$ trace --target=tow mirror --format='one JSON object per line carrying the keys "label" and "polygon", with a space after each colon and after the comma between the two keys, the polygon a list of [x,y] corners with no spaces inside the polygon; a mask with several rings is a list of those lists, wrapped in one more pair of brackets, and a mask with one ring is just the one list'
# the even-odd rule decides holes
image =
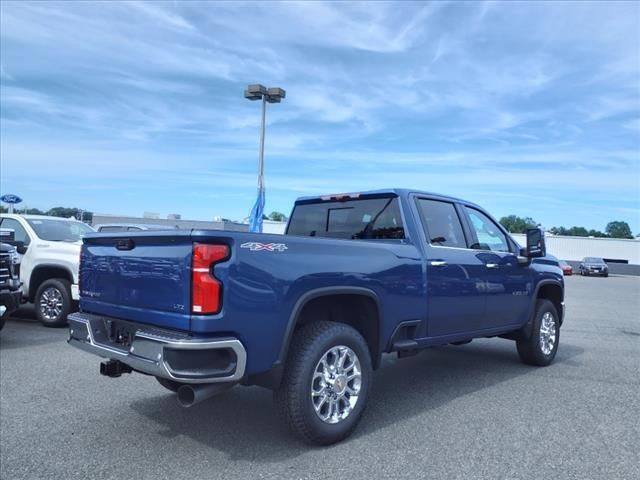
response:
{"label": "tow mirror", "polygon": [[26,253],[28,247],[25,245],[23,241],[15,240],[4,240],[4,244],[5,243],[15,246],[16,248],[17,253],[21,254],[21,255]]}
{"label": "tow mirror", "polygon": [[546,249],[544,236],[544,232],[539,228],[531,228],[526,230],[526,256],[529,258],[533,258],[542,257],[546,256]]}

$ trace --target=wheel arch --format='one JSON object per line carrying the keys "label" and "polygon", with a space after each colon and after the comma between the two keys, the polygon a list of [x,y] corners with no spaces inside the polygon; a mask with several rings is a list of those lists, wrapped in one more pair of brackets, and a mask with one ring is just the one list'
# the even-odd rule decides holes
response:
{"label": "wheel arch", "polygon": [[37,291],[41,284],[46,280],[59,278],[67,280],[71,283],[73,283],[73,274],[68,268],[55,264],[40,264],[32,270],[30,275],[28,295],[29,301],[33,303]]}
{"label": "wheel arch", "polygon": [[550,300],[554,305],[560,317],[560,325],[562,325],[564,314],[564,290],[561,282],[553,279],[546,279],[540,281],[536,286],[534,293],[531,298],[531,303],[529,310],[527,323],[517,332],[517,336],[528,338],[531,336],[537,301],[543,299]]}
{"label": "wheel arch", "polygon": [[[559,316],[559,322],[561,326],[564,319],[564,293],[562,283],[551,280],[543,281],[538,284],[536,291],[535,301],[542,299],[550,300],[554,305]],[[535,303],[533,309],[535,312]]]}
{"label": "wheel arch", "polygon": [[[329,320],[351,325],[362,334],[369,347],[374,368],[378,366],[381,355],[381,328],[382,322],[379,298],[373,290],[361,287],[325,287],[308,291],[297,300],[289,316],[278,358],[278,362],[283,364],[286,359],[292,337],[297,326],[319,319]],[[365,310],[365,316],[354,319],[344,316],[361,307]]]}

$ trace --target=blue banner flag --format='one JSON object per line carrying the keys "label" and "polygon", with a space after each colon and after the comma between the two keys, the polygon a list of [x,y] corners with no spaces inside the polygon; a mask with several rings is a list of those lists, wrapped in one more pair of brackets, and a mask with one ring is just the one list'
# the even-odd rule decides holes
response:
{"label": "blue banner flag", "polygon": [[262,233],[262,228],[263,221],[262,219],[264,210],[265,198],[265,190],[261,187],[258,191],[258,196],[254,205],[252,209],[251,214],[249,220],[249,232]]}

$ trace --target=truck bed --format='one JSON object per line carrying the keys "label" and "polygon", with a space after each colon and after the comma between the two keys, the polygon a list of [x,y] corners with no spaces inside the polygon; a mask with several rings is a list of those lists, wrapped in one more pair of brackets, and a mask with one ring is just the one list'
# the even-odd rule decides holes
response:
{"label": "truck bed", "polygon": [[[416,247],[402,240],[362,241],[207,230],[159,232],[127,232],[115,234],[91,234],[86,237],[81,255],[80,287],[81,291],[81,310],[88,312],[183,331],[194,337],[210,337],[230,335],[240,339],[250,353],[247,366],[248,373],[260,371],[277,360],[288,322],[298,302],[308,292],[327,287],[337,290],[343,285],[346,291],[363,287],[385,301],[381,303],[381,315],[390,320],[381,322],[389,331],[400,321],[424,317],[424,289],[421,257]],[[229,258],[215,265],[213,275],[222,284],[222,308],[217,314],[199,314],[191,312],[191,283],[192,249],[194,244],[223,244],[229,248]],[[380,332],[380,338],[388,338],[392,331]]]}

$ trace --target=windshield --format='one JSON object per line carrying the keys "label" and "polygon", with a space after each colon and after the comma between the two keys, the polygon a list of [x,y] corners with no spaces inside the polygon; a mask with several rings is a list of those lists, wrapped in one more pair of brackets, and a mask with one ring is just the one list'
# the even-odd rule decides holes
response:
{"label": "windshield", "polygon": [[89,226],[81,222],[70,220],[26,219],[39,238],[49,241],[57,241],[76,242],[81,240],[84,235],[93,231]]}
{"label": "windshield", "polygon": [[585,257],[584,262],[589,263],[604,263],[603,259],[602,258],[592,257]]}

